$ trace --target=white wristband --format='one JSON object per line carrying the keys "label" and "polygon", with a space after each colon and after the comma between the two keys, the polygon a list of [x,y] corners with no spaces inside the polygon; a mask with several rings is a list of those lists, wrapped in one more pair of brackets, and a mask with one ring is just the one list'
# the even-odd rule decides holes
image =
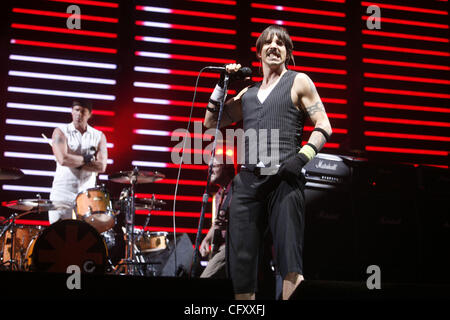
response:
{"label": "white wristband", "polygon": [[217,84],[212,93],[210,97],[211,100],[217,101],[219,102],[223,100],[225,93],[225,92],[224,88],[222,88]]}

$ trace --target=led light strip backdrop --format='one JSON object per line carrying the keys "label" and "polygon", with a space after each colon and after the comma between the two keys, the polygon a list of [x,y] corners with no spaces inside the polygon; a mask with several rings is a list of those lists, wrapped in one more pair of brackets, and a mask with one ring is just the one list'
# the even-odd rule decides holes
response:
{"label": "led light strip backdrop", "polygon": [[[180,140],[175,130],[187,128],[196,78],[199,71],[207,65],[219,66],[236,61],[253,69],[253,82],[262,79],[255,53],[255,40],[267,25],[278,24],[287,27],[294,43],[295,71],[307,73],[315,83],[327,110],[334,132],[323,153],[361,155],[371,159],[448,168],[449,134],[449,41],[447,1],[389,1],[377,2],[336,0],[294,1],[259,0],[251,1],[211,0],[161,1],[140,0],[132,1],[49,0],[45,1],[11,1],[3,4],[6,30],[2,35],[2,56],[1,139],[2,167],[18,167],[27,175],[17,181],[2,181],[2,201],[49,196],[55,163],[50,147],[42,135],[50,137],[55,126],[70,122],[71,99],[84,96],[94,102],[94,116],[90,124],[104,132],[108,139],[108,172],[99,176],[99,183],[104,183],[113,198],[118,198],[123,186],[107,180],[109,174],[138,167],[142,170],[159,171],[167,178],[152,184],[137,185],[137,197],[144,198],[154,195],[168,204],[152,214],[148,230],[173,232],[172,212],[178,165],[172,162],[171,152],[178,152]],[[184,164],[177,196],[176,221],[177,232],[187,232],[194,240],[206,179],[206,163],[198,164]],[[202,122],[207,101],[219,75],[205,71],[199,80],[192,121]],[[196,133],[186,151],[188,159],[202,154],[211,137]],[[81,29],[69,29],[67,7],[76,5],[81,11]],[[47,215],[32,214],[21,223],[46,225]],[[143,226],[147,212],[137,210],[137,226]],[[233,95],[244,86],[244,81],[231,85],[229,94]],[[212,211],[209,204],[203,233],[208,231]],[[305,126],[304,144],[313,128],[309,121]],[[1,208],[3,217],[12,214],[7,208]],[[194,133],[194,122],[189,130]],[[377,11],[381,16],[375,22]]]}

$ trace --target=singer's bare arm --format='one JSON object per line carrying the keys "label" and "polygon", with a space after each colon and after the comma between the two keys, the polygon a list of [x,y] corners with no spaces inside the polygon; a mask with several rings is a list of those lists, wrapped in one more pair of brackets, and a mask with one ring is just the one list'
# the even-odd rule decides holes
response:
{"label": "singer's bare arm", "polygon": [[[220,127],[225,127],[229,125],[242,119],[242,108],[241,101],[242,95],[249,89],[246,87],[234,97],[230,99],[225,103],[221,121]],[[204,122],[204,126],[208,128],[215,128],[217,125],[217,120],[219,113],[217,112],[214,113],[207,110],[205,116]],[[211,108],[216,107],[209,102],[208,107]]]}
{"label": "singer's bare arm", "polygon": [[96,172],[101,173],[105,172],[107,165],[108,154],[107,151],[107,144],[105,135],[102,133],[101,139],[98,146],[97,147],[97,151],[95,155],[95,159],[89,163],[84,165],[82,168],[84,170]]}
{"label": "singer's bare arm", "polygon": [[[322,128],[330,137],[332,133],[331,125],[324,106],[313,82],[305,73],[299,73],[296,77],[291,92],[291,96],[294,103],[298,108],[304,110],[311,120],[315,128]],[[324,135],[320,132],[315,131],[312,132],[308,142],[314,145],[320,151],[326,142]]]}
{"label": "singer's bare arm", "polygon": [[55,156],[56,160],[60,165],[74,168],[79,167],[83,164],[83,157],[80,155],[69,154],[68,151],[67,141],[65,136],[63,132],[59,128],[55,128],[52,135],[52,149]]}

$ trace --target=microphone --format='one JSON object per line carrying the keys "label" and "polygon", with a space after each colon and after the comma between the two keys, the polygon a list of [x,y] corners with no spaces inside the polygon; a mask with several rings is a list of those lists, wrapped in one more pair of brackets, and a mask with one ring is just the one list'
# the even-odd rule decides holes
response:
{"label": "microphone", "polygon": [[[237,72],[233,73],[230,74],[230,78],[231,77],[234,79],[243,79],[252,75],[252,70],[248,67],[241,67]],[[215,72],[226,72],[226,68],[225,67],[215,66],[208,66],[204,68]]]}

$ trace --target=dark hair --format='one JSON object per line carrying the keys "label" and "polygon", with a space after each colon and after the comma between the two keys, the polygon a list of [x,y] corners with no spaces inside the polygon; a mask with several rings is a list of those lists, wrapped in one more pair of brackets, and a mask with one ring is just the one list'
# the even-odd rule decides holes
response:
{"label": "dark hair", "polygon": [[267,39],[272,40],[274,35],[283,42],[286,48],[287,52],[286,60],[285,64],[287,67],[290,61],[295,65],[293,53],[293,43],[291,38],[289,34],[285,28],[278,25],[272,25],[263,30],[263,31],[256,41],[256,52],[258,55],[261,51],[264,44]]}
{"label": "dark hair", "polygon": [[92,102],[90,100],[84,99],[77,99],[72,102],[72,108],[78,105],[79,106],[86,108],[92,113]]}

